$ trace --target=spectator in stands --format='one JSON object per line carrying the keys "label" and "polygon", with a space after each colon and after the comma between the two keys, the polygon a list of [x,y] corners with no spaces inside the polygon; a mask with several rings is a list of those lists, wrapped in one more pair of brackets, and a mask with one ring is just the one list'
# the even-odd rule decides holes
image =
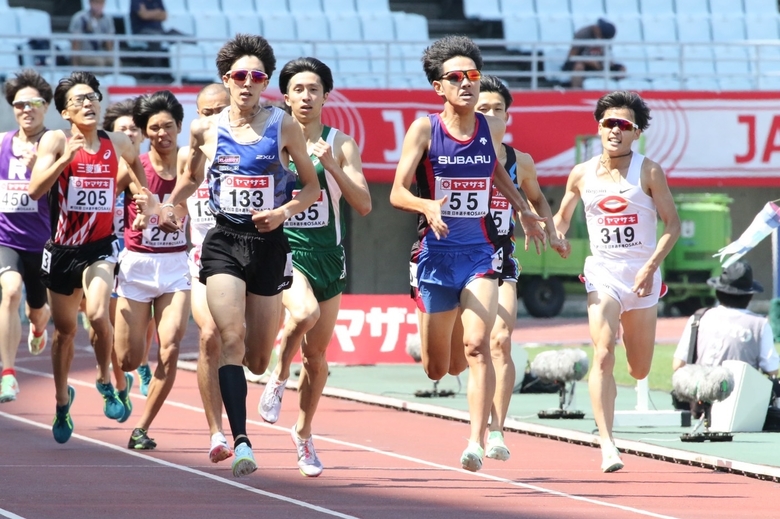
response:
{"label": "spectator in stands", "polygon": [[[105,0],[90,0],[88,9],[75,13],[71,19],[69,29],[70,34],[89,35],[100,35],[113,36],[115,32],[113,18],[104,14]],[[113,63],[113,56],[101,53],[113,50],[114,43],[113,39],[99,40],[100,39],[86,40],[78,39],[72,41],[71,47],[74,52],[71,62],[72,66],[105,67],[111,67]]]}
{"label": "spectator in stands", "polygon": [[[606,44],[585,44],[581,45],[573,45],[561,70],[571,72],[571,88],[582,88],[584,76],[581,72],[603,71],[605,62],[604,57]],[[586,26],[576,31],[573,36],[573,40],[610,40],[616,35],[615,25],[600,17],[595,24]],[[622,72],[626,70],[624,65],[616,63],[609,63],[611,72]],[[617,79],[619,75],[613,77]]]}
{"label": "spectator in stands", "polygon": [[[762,286],[754,280],[751,265],[742,259],[723,269],[721,276],[711,278],[706,282],[714,288],[719,305],[706,310],[699,318],[698,334],[694,363],[706,366],[718,366],[725,360],[738,360],[743,361],[771,376],[776,376],[780,367],[780,359],[774,345],[773,333],[766,317],[751,312],[746,309],[754,294],[763,292]],[[673,366],[675,371],[688,363],[689,356],[689,346],[691,342],[691,325],[698,316],[694,315],[689,319],[683,332],[674,355]]]}
{"label": "spectator in stands", "polygon": [[133,34],[166,34],[162,24],[167,18],[167,14],[162,0],[131,0],[130,9],[130,16],[131,30]]}

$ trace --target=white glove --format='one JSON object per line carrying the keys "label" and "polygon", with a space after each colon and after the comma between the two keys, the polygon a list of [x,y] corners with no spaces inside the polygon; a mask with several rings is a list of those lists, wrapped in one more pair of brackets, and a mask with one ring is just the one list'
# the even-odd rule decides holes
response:
{"label": "white glove", "polygon": [[[780,226],[780,207],[774,202],[768,202],[756,216],[750,225],[737,240],[720,249],[713,257],[718,257],[722,263],[722,267],[726,268],[738,260],[759,243],[774,230]],[[727,259],[724,258],[729,255],[732,255]]]}

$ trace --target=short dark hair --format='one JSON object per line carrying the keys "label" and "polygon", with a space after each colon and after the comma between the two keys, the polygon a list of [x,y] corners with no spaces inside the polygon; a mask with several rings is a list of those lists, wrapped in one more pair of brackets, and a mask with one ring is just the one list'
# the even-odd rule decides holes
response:
{"label": "short dark hair", "polygon": [[636,125],[643,131],[649,127],[650,115],[650,110],[641,97],[636,92],[626,91],[614,91],[603,96],[598,100],[594,114],[596,121],[601,121],[606,110],[613,108],[627,108],[633,110]]}
{"label": "short dark hair", "polygon": [[481,70],[483,66],[483,62],[480,49],[470,38],[460,35],[448,35],[436,41],[424,50],[422,58],[423,68],[429,83],[439,80],[444,73],[442,69],[443,63],[455,57],[462,56],[473,60],[477,69]]}
{"label": "short dark hair", "polygon": [[102,125],[105,130],[111,131],[115,131],[114,126],[118,118],[127,116],[132,117],[133,115],[133,109],[136,97],[111,104],[107,107],[104,114],[103,125]]}
{"label": "short dark hair", "polygon": [[513,101],[512,96],[508,88],[501,80],[501,79],[494,75],[483,75],[480,81],[480,92],[491,92],[500,94],[504,100],[506,110],[510,107]]}
{"label": "short dark hair", "polygon": [[332,91],[333,87],[333,78],[331,69],[324,63],[318,59],[313,57],[301,57],[290,61],[284,65],[280,72],[279,79],[279,86],[282,94],[286,94],[288,90],[290,80],[297,74],[303,72],[311,72],[318,75],[325,93]]}
{"label": "short dark hair", "polygon": [[753,298],[753,294],[731,294],[716,290],[715,293],[716,298],[722,306],[727,307],[741,309],[746,309]]}
{"label": "short dark hair", "polygon": [[276,66],[276,61],[272,47],[264,37],[258,35],[254,35],[239,33],[223,45],[218,52],[216,59],[216,64],[220,77],[224,76],[231,68],[236,61],[245,56],[256,56],[263,64],[265,72],[270,79]]}
{"label": "short dark hair", "polygon": [[100,83],[92,73],[83,71],[74,71],[68,76],[61,79],[55,89],[54,94],[55,107],[60,113],[67,107],[67,95],[70,90],[77,85],[82,84],[89,86],[95,92],[99,95],[99,99],[102,100],[102,94],[99,89]]}
{"label": "short dark hair", "polygon": [[36,89],[41,97],[45,100],[47,104],[51,102],[53,94],[52,89],[48,82],[36,71],[31,69],[26,69],[16,73],[15,77],[7,80],[4,85],[4,89],[5,97],[9,105],[11,106],[18,91],[24,88],[30,87]]}
{"label": "short dark hair", "polygon": [[168,90],[164,90],[153,93],[140,96],[135,100],[133,110],[133,120],[145,136],[148,122],[152,116],[161,112],[168,112],[180,126],[182,122],[184,114],[183,107],[173,93]]}

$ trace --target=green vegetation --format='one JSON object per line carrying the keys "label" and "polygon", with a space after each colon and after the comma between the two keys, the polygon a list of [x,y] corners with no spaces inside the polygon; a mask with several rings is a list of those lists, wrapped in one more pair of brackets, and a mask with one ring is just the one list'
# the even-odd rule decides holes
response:
{"label": "green vegetation", "polygon": [[[648,380],[650,389],[666,391],[672,391],[672,358],[677,345],[669,344],[662,344],[655,347],[652,365]],[[614,373],[617,384],[623,386],[636,386],[636,381],[628,373],[625,349],[621,344],[616,349],[616,361]],[[527,348],[530,363],[541,351],[560,349],[564,347],[556,346],[544,346],[542,347]],[[593,351],[592,347],[583,347],[589,357],[590,365],[592,366]]]}

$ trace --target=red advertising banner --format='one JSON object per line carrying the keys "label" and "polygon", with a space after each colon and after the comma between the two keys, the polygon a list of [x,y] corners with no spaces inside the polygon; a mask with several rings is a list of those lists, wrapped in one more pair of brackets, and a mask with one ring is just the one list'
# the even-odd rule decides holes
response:
{"label": "red advertising banner", "polygon": [[[642,94],[651,110],[652,119],[641,146],[645,154],[663,167],[672,186],[780,186],[780,92],[665,92],[649,91]],[[391,182],[400,153],[405,132],[414,119],[441,110],[442,103],[432,90],[338,90],[331,93],[323,112],[323,121],[354,137],[361,150],[365,174],[370,182]],[[578,138],[596,135],[597,127],[593,113],[600,92],[541,92],[515,91],[505,141],[534,157],[541,185],[562,185],[575,162]],[[185,107],[186,118],[180,142],[186,145],[189,122],[195,115],[194,102],[198,87],[172,89]],[[151,91],[147,88],[110,87],[109,92],[113,101]],[[600,151],[599,140],[584,139],[591,146],[579,156],[583,160]],[[266,93],[269,99],[281,99],[280,91],[269,89]]]}

